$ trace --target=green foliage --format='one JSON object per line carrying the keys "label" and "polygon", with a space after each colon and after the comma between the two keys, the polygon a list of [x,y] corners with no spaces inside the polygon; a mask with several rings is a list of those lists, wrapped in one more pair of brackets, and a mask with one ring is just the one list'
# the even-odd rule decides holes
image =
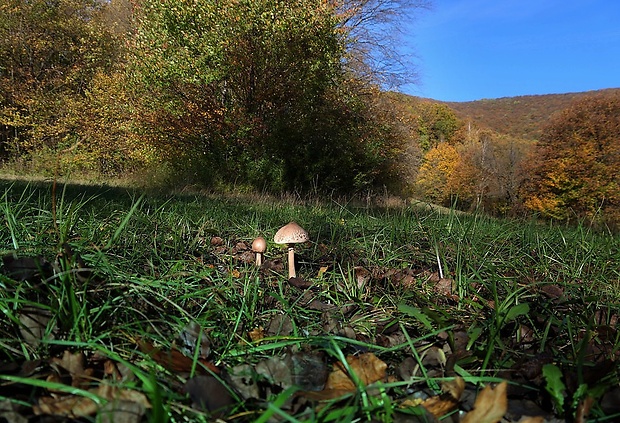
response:
{"label": "green foliage", "polygon": [[546,389],[549,393],[557,409],[560,413],[564,413],[564,398],[566,391],[566,387],[562,380],[563,376],[561,370],[554,364],[547,364],[543,366],[542,371],[543,376],[546,382]]}
{"label": "green foliage", "polygon": [[395,131],[389,130],[390,120],[379,120],[371,111],[375,95],[346,74],[342,64],[344,54],[345,38],[333,9],[324,2],[313,0],[284,1],[278,0],[232,2],[144,2],[141,11],[139,29],[132,60],[132,77],[142,94],[144,115],[142,122],[156,150],[188,179],[207,184],[225,183],[276,191],[284,189],[312,189],[350,191],[385,182],[390,170],[386,164],[393,163],[399,149],[393,149]]}
{"label": "green foliage", "polygon": [[421,150],[426,153],[432,148],[443,142],[447,142],[453,144],[459,141],[459,133],[463,126],[463,122],[459,119],[451,108],[447,104],[430,101],[418,100],[420,101],[411,102],[408,108],[409,112],[417,119],[417,141]]}

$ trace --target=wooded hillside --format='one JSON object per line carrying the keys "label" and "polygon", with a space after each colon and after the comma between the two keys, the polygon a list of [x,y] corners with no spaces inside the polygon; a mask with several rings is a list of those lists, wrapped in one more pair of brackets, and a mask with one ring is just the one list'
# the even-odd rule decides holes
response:
{"label": "wooded hillside", "polygon": [[620,205],[617,194],[620,190],[618,151],[620,147],[618,112],[620,101],[620,89],[608,89],[590,92],[516,97],[460,103],[449,103],[397,94],[392,95],[416,124],[417,131],[414,141],[422,154],[412,188],[413,195],[433,202],[465,209],[482,209],[492,213],[511,214],[535,211],[544,216],[562,220],[587,219],[606,223],[611,227],[617,227]]}
{"label": "wooded hillside", "polygon": [[609,96],[620,92],[620,88],[611,88],[600,90],[583,92],[559,94],[531,95],[480,100],[464,102],[441,102],[437,100],[407,96],[403,95],[401,99],[404,103],[421,100],[435,101],[446,105],[453,110],[456,116],[466,124],[470,123],[475,126],[489,129],[498,133],[529,140],[539,140],[542,133],[542,129],[554,115],[569,107],[572,103],[585,97],[600,96]]}

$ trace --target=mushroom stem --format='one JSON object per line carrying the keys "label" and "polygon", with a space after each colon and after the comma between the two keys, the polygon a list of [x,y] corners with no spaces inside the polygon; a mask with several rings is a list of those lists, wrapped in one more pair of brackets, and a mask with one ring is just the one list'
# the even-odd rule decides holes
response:
{"label": "mushroom stem", "polygon": [[291,278],[295,278],[296,276],[295,266],[294,257],[294,248],[292,244],[289,244],[288,249],[288,261],[289,275],[289,279]]}
{"label": "mushroom stem", "polygon": [[262,257],[263,253],[260,252],[256,252],[256,266],[260,267],[262,264]]}

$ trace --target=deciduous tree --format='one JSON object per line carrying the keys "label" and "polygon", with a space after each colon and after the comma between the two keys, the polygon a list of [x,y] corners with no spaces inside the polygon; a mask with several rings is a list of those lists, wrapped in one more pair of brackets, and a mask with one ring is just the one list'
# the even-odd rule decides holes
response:
{"label": "deciduous tree", "polygon": [[451,199],[453,193],[450,189],[449,182],[452,179],[460,161],[459,154],[456,147],[446,142],[438,144],[427,152],[424,157],[422,165],[419,170],[416,182],[416,190],[427,200],[441,204],[448,204]]}
{"label": "deciduous tree", "polygon": [[555,118],[545,130],[534,155],[530,169],[530,181],[522,187],[526,206],[546,216],[558,219],[585,218],[605,221],[611,223],[620,221],[620,144],[619,140],[620,128],[620,95],[599,97],[595,96],[579,101]]}
{"label": "deciduous tree", "polygon": [[116,59],[117,47],[111,34],[98,18],[104,3],[93,0],[26,1],[22,0],[3,0],[0,4],[0,128],[3,128],[0,141],[5,149],[19,154],[37,148],[52,148],[76,142],[74,112],[73,107],[82,101],[92,78],[98,71],[110,68]]}

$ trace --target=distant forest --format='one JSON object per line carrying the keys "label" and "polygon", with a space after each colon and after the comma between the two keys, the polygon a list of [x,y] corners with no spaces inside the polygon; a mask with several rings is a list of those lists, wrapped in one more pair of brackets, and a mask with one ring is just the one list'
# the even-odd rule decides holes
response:
{"label": "distant forest", "polygon": [[560,94],[534,95],[488,99],[466,102],[450,102],[446,103],[462,121],[474,123],[476,126],[488,128],[498,133],[525,139],[539,140],[545,127],[553,116],[569,107],[572,103],[585,97],[616,95],[620,92],[620,87],[594,91]]}
{"label": "distant forest", "polygon": [[157,0],[0,0],[0,159],[5,173],[105,180],[121,177],[142,184],[173,186],[192,184],[223,191],[359,195],[386,192],[468,210],[482,210],[499,216],[532,213],[558,220],[583,220],[613,227],[620,220],[619,175],[620,91],[521,97],[463,103],[445,103],[398,94],[384,88],[398,83],[400,71],[383,58],[394,57],[392,40],[369,31],[369,24],[387,25],[392,17],[427,6],[426,0],[329,0],[171,0],[164,2]]}
{"label": "distant forest", "polygon": [[620,173],[616,171],[620,165],[620,89],[606,89],[591,92],[512,97],[459,103],[445,102],[396,94],[393,96],[411,116],[417,117],[418,145],[421,149],[420,161],[412,188],[414,196],[445,205],[455,205],[462,209],[482,209],[494,214],[521,214],[534,212],[552,219],[579,221],[586,218],[589,223],[602,223],[615,230],[620,226]]}

